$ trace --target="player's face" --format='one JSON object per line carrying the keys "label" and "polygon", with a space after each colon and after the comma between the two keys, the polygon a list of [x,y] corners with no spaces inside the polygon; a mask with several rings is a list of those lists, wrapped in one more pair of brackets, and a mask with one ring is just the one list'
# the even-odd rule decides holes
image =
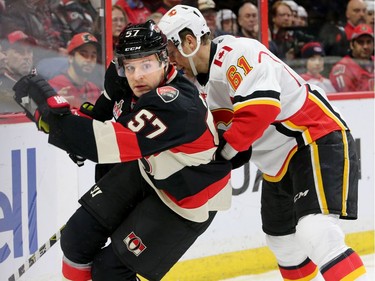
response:
{"label": "player's face", "polygon": [[156,55],[150,55],[150,56],[134,59],[123,59],[124,69],[125,75],[128,81],[130,87],[135,95],[139,97],[148,92],[152,90],[157,88],[164,79],[164,70],[165,64],[159,61]]}
{"label": "player's face", "polygon": [[189,61],[186,57],[182,56],[178,49],[177,48],[173,43],[169,41],[167,46],[169,58],[171,63],[176,66],[177,69],[185,74],[190,77],[194,77]]}
{"label": "player's face", "polygon": [[316,76],[320,74],[323,71],[324,67],[324,60],[322,56],[320,55],[314,55],[307,60],[307,66],[306,66],[308,71],[311,75]]}
{"label": "player's face", "polygon": [[363,35],[354,40],[350,43],[353,57],[359,59],[366,59],[366,60],[370,58],[374,51],[374,38],[368,35]]}

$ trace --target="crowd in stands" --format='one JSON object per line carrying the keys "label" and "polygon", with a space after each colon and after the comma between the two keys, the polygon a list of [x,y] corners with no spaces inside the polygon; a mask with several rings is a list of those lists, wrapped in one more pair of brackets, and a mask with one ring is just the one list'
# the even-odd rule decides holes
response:
{"label": "crowd in stands", "polygon": [[[96,48],[99,44],[103,45],[102,28],[103,21],[100,16],[99,9],[102,1],[94,0],[0,0],[0,114],[16,112],[22,110],[12,100],[12,87],[19,77],[28,73],[34,69],[54,83],[54,87],[63,95],[75,97],[74,105],[79,107],[79,102],[89,99],[94,100],[103,88],[104,71],[102,49]],[[328,92],[341,91],[374,91],[374,2],[366,0],[315,1],[299,0],[269,0],[269,18],[268,46],[271,51],[290,65],[307,80],[312,79]],[[178,4],[190,5],[198,8],[206,19],[212,38],[227,34],[251,38],[259,40],[259,20],[261,16],[257,1],[189,0],[112,0],[112,24],[113,44],[115,44],[120,31],[129,23],[140,23],[152,18],[157,23],[170,8]],[[74,41],[82,43],[72,52]],[[68,94],[74,86],[76,92]]]}

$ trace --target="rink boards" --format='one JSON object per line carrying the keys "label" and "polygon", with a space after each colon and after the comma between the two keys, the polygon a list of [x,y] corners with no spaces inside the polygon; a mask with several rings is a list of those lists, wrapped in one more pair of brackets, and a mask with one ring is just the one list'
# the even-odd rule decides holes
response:
{"label": "rink boards", "polygon": [[[0,280],[7,280],[22,264],[62,226],[78,206],[77,199],[92,186],[94,177],[94,164],[87,161],[83,167],[79,168],[70,160],[66,153],[47,144],[47,135],[36,131],[35,125],[20,118],[5,118],[0,119],[0,134],[2,138],[0,148]],[[276,264],[272,254],[265,245],[264,235],[261,230],[260,213],[260,190],[261,178],[257,170],[251,163],[233,172],[234,193],[232,207],[229,211],[220,213],[206,233],[202,235],[164,279],[168,281],[185,280],[197,281],[204,280],[218,280],[241,275],[264,272],[275,268]],[[361,254],[374,253],[374,99],[367,96],[356,96],[364,99],[343,98],[335,97],[333,103],[345,117],[357,142],[361,160],[361,177],[359,185],[359,220],[343,223],[342,227],[347,234],[347,243]],[[26,272],[20,280],[60,280],[61,252],[58,243],[51,249]]]}

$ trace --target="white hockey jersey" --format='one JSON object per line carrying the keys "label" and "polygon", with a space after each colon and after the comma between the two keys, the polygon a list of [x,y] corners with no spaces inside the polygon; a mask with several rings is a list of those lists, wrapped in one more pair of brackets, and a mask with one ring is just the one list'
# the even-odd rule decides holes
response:
{"label": "white hockey jersey", "polygon": [[211,55],[210,70],[207,84],[201,89],[207,96],[207,100],[218,128],[227,130],[224,135],[228,143],[237,151],[247,150],[251,144],[253,149],[251,159],[264,174],[268,180],[277,181],[285,174],[289,161],[298,148],[304,146],[329,133],[336,130],[348,130],[345,122],[340,115],[329,102],[325,94],[320,88],[310,85],[288,66],[269,51],[266,47],[256,40],[245,38],[236,38],[227,34],[214,40],[217,45],[216,53]]}

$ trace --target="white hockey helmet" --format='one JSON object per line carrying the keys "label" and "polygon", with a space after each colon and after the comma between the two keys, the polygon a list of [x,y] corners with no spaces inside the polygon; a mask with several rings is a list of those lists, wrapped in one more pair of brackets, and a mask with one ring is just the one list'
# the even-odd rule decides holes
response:
{"label": "white hockey helmet", "polygon": [[182,40],[179,35],[179,32],[186,28],[190,29],[196,38],[199,47],[201,37],[206,34],[211,32],[210,31],[205,19],[201,13],[197,8],[186,5],[176,5],[169,10],[161,19],[158,24],[159,27],[166,36],[168,40],[172,41],[176,47],[177,47],[181,54],[187,57],[194,55],[197,50],[190,54],[185,54],[182,50],[181,44]]}

